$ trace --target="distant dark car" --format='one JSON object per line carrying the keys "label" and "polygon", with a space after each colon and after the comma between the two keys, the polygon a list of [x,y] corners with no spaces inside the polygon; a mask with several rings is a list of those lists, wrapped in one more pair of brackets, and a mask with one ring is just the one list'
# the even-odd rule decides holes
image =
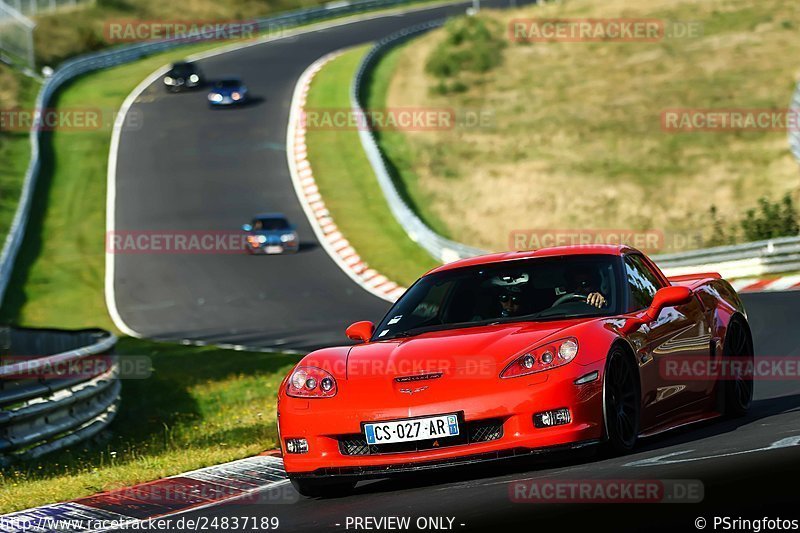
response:
{"label": "distant dark car", "polygon": [[229,106],[243,103],[247,100],[248,94],[248,90],[240,78],[225,78],[215,82],[208,95],[209,104],[212,106]]}
{"label": "distant dark car", "polygon": [[190,62],[178,62],[173,64],[168,73],[164,76],[163,81],[167,90],[171,92],[176,92],[184,89],[201,87],[204,82],[204,76],[200,69],[194,64]]}
{"label": "distant dark car", "polygon": [[247,251],[252,254],[271,254],[296,253],[299,249],[299,239],[295,226],[289,223],[286,217],[279,213],[269,213],[255,216],[251,223],[243,225],[242,229],[247,233]]}

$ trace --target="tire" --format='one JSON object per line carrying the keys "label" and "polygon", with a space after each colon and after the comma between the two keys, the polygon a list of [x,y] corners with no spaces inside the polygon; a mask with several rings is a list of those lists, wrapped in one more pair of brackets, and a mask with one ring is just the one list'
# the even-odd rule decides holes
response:
{"label": "tire", "polygon": [[[723,348],[723,358],[727,361],[738,362],[746,371],[728,379],[724,379],[720,384],[723,391],[723,408],[725,416],[734,417],[740,417],[745,415],[749,409],[753,398],[753,377],[752,373],[754,358],[752,337],[747,323],[743,318],[736,316],[731,319],[726,332]],[[729,364],[727,368],[732,368]]]}
{"label": "tire", "polygon": [[322,498],[348,495],[356,486],[357,481],[341,481],[326,479],[315,479],[289,478],[296,491],[305,497],[314,498]]}
{"label": "tire", "polygon": [[620,455],[628,453],[633,450],[638,439],[640,421],[641,403],[638,370],[631,356],[618,346],[611,349],[607,359],[606,368],[603,385],[604,419],[607,439],[605,445],[606,451],[613,455]]}

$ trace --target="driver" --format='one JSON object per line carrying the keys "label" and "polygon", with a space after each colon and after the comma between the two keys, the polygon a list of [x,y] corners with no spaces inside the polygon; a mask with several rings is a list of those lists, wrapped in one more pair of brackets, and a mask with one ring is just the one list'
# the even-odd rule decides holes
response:
{"label": "driver", "polygon": [[510,317],[517,316],[521,314],[522,297],[521,292],[517,287],[510,287],[499,294],[498,298],[501,308],[501,317]]}
{"label": "driver", "polygon": [[586,298],[586,303],[595,307],[600,308],[605,307],[608,303],[606,298],[600,291],[600,285],[597,274],[587,267],[580,266],[572,270],[568,278],[568,292],[585,296]]}

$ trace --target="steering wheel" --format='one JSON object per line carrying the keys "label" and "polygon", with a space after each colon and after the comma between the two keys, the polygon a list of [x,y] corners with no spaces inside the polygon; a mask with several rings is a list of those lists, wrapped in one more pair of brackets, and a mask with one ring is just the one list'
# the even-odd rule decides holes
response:
{"label": "steering wheel", "polygon": [[556,307],[571,300],[583,300],[584,302],[587,300],[587,296],[582,294],[574,293],[570,293],[563,295],[556,300],[550,307]]}

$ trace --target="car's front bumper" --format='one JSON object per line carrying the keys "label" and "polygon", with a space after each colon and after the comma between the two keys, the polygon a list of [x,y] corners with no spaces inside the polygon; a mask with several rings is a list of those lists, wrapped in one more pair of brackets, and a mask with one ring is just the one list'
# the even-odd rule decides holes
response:
{"label": "car's front bumper", "polygon": [[[502,381],[451,382],[435,392],[431,390],[430,401],[422,401],[426,394],[400,396],[395,400],[390,394],[384,402],[366,389],[360,398],[355,391],[360,385],[341,381],[336,397],[323,399],[298,399],[281,394],[279,404],[279,427],[285,467],[290,476],[322,476],[333,475],[378,476],[390,473],[524,455],[559,447],[568,447],[601,439],[603,435],[602,361],[589,366],[569,365],[545,373]],[[502,420],[502,436],[485,442],[461,442],[457,444],[405,451],[368,453],[353,455],[343,453],[341,442],[349,436],[362,434],[362,423],[436,415],[458,413],[465,429],[467,424],[488,420]],[[567,424],[536,429],[533,418],[536,413],[567,407],[570,411],[571,421]],[[308,443],[308,452],[303,454],[287,453],[286,439],[303,437]],[[599,372],[597,380],[581,385],[575,385],[574,380],[593,371]]]}
{"label": "car's front bumper", "polygon": [[262,245],[256,246],[248,245],[247,248],[248,252],[252,254],[263,255],[277,255],[289,253],[297,253],[299,250],[299,244],[280,244],[278,245]]}
{"label": "car's front bumper", "polygon": [[373,478],[385,478],[390,476],[435,470],[447,468],[473,466],[501,461],[572,451],[595,446],[600,443],[602,439],[593,439],[572,443],[536,448],[508,448],[495,451],[471,455],[466,455],[437,460],[410,461],[405,463],[398,463],[370,466],[322,467],[311,472],[288,473],[289,477],[297,479],[342,478],[368,479]]}
{"label": "car's front bumper", "polygon": [[209,104],[212,106],[232,106],[242,104],[246,102],[246,96],[236,100],[229,96],[225,96],[220,100],[209,100]]}

